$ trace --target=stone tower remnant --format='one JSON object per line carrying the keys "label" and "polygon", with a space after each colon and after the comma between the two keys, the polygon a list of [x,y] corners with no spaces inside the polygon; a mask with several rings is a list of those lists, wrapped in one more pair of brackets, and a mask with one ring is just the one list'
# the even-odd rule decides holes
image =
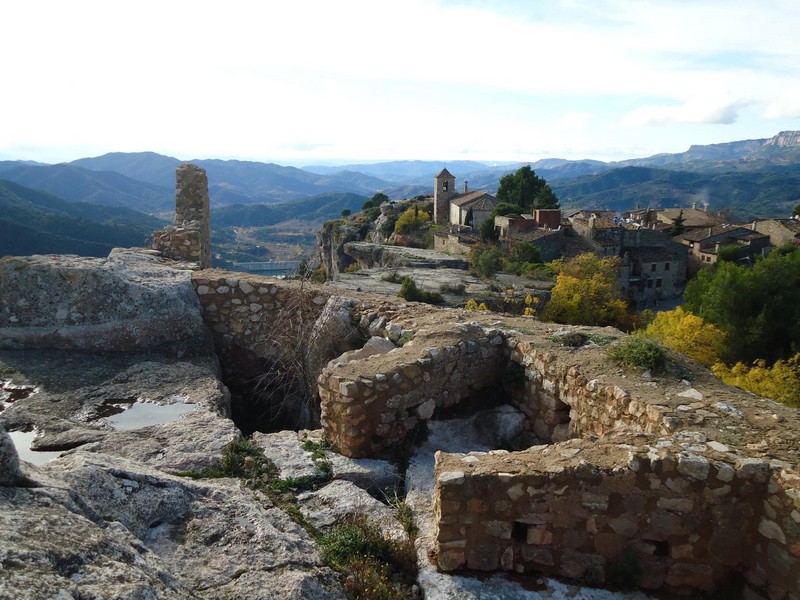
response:
{"label": "stone tower remnant", "polygon": [[200,268],[211,268],[210,223],[210,206],[207,177],[205,170],[192,164],[182,164],[176,170],[176,202],[174,224],[154,233],[153,248],[167,257],[178,260],[197,263]]}

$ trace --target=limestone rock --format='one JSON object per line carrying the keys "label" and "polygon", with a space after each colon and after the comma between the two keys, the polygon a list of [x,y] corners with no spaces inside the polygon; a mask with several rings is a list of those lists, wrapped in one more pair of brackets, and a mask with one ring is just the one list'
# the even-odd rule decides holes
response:
{"label": "limestone rock", "polygon": [[0,427],[0,486],[13,486],[19,481],[22,476],[20,469],[19,458],[14,445],[10,437],[2,427]]}
{"label": "limestone rock", "polygon": [[171,476],[130,461],[77,451],[54,461],[38,473],[37,486],[16,492],[0,487],[0,530],[3,564],[16,566],[5,570],[0,589],[2,597],[60,597],[78,597],[261,598],[270,597],[305,598],[345,598],[332,572],[325,567],[309,536],[280,510],[270,506],[269,501],[232,480],[197,481]]}
{"label": "limestone rock", "polygon": [[314,492],[306,492],[299,495],[298,500],[302,511],[314,526],[324,530],[343,523],[350,519],[360,516],[366,517],[368,522],[379,528],[391,539],[400,540],[407,539],[407,534],[397,519],[393,510],[350,482],[341,480],[334,481]]}
{"label": "limestone rock", "polygon": [[106,259],[77,257],[72,255],[57,256],[6,257],[0,260],[0,348],[66,348],[93,351],[129,351],[164,347],[181,354],[208,347],[210,338],[202,319],[199,302],[192,285],[189,272],[172,268],[150,251],[114,249]]}
{"label": "limestone rock", "polygon": [[462,258],[452,256],[448,254],[426,249],[411,248],[402,246],[387,246],[362,242],[351,241],[344,244],[344,252],[356,260],[361,267],[369,269],[377,267],[412,267],[468,269],[468,262]]}
{"label": "limestone rock", "polygon": [[355,303],[353,299],[340,296],[331,296],[327,301],[313,327],[309,336],[309,345],[306,357],[306,365],[308,372],[309,382],[313,384],[326,363],[345,352],[360,347],[363,340],[362,334],[353,319],[353,312]]}

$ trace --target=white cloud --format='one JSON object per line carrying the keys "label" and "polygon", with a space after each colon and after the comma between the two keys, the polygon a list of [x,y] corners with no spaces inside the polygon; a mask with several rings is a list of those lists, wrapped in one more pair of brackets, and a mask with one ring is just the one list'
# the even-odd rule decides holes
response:
{"label": "white cloud", "polygon": [[[523,153],[572,148],[604,154],[615,148],[633,148],[666,140],[666,126],[654,135],[652,125],[724,124],[731,140],[747,114],[749,126],[760,117],[763,137],[775,132],[770,128],[800,128],[800,101],[798,87],[800,4],[792,0],[705,0],[701,3],[682,0],[564,0],[545,3],[413,0],[391,3],[362,0],[296,0],[291,2],[147,0],[126,4],[101,0],[31,0],[2,4],[0,18],[7,26],[0,41],[5,80],[15,84],[0,97],[0,152],[11,153],[12,148],[94,147],[107,150],[153,149],[186,156],[219,155],[277,159],[325,153],[327,157],[411,158],[469,151],[487,158],[527,158]],[[703,140],[685,139],[686,146]]]}
{"label": "white cloud", "polygon": [[681,104],[675,104],[647,105],[636,108],[624,116],[620,122],[624,125],[630,127],[643,127],[653,125],[666,125],[674,123],[733,124],[738,120],[741,111],[752,104],[752,100],[701,97],[690,99]]}

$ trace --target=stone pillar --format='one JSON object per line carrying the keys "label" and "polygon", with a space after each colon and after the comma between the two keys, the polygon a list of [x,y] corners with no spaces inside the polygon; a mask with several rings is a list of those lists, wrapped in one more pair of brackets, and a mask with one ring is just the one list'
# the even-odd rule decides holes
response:
{"label": "stone pillar", "polygon": [[204,169],[191,164],[183,164],[176,169],[176,203],[174,224],[154,233],[153,248],[161,252],[164,256],[175,259],[195,263],[202,269],[211,268],[210,217],[210,206],[207,177]]}
{"label": "stone pillar", "polygon": [[199,256],[195,260],[200,263],[202,268],[210,268],[211,264],[210,229],[210,202],[208,188],[208,182],[205,170],[191,164],[183,164],[176,169],[176,193],[175,226],[190,229],[196,229],[199,233]]}

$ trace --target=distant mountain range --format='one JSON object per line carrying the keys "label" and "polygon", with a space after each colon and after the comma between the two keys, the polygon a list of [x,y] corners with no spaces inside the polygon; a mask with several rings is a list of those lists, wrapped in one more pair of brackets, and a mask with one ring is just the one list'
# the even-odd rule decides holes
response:
{"label": "distant mountain range", "polygon": [[[174,204],[175,167],[189,161],[207,170],[212,206],[212,221],[219,227],[276,227],[287,221],[312,223],[337,217],[343,209],[357,211],[364,200],[380,190],[394,199],[432,193],[434,176],[445,166],[457,177],[457,187],[495,191],[502,176],[528,164],[550,183],[565,208],[592,208],[622,211],[637,207],[707,206],[710,210],[729,209],[733,219],[747,220],[755,216],[786,216],[800,203],[800,132],[782,132],[771,138],[690,147],[686,152],[611,162],[550,158],[529,163],[487,163],[472,161],[404,161],[297,168],[250,161],[208,159],[185,161],[151,152],[109,154],[53,165],[23,161],[0,161],[0,209],[1,255],[5,253],[62,252],[56,248],[70,247],[75,252],[102,256],[101,246],[141,244],[143,237],[164,223],[139,213],[155,214],[171,221]],[[235,232],[219,232],[220,236],[241,247]]]}

